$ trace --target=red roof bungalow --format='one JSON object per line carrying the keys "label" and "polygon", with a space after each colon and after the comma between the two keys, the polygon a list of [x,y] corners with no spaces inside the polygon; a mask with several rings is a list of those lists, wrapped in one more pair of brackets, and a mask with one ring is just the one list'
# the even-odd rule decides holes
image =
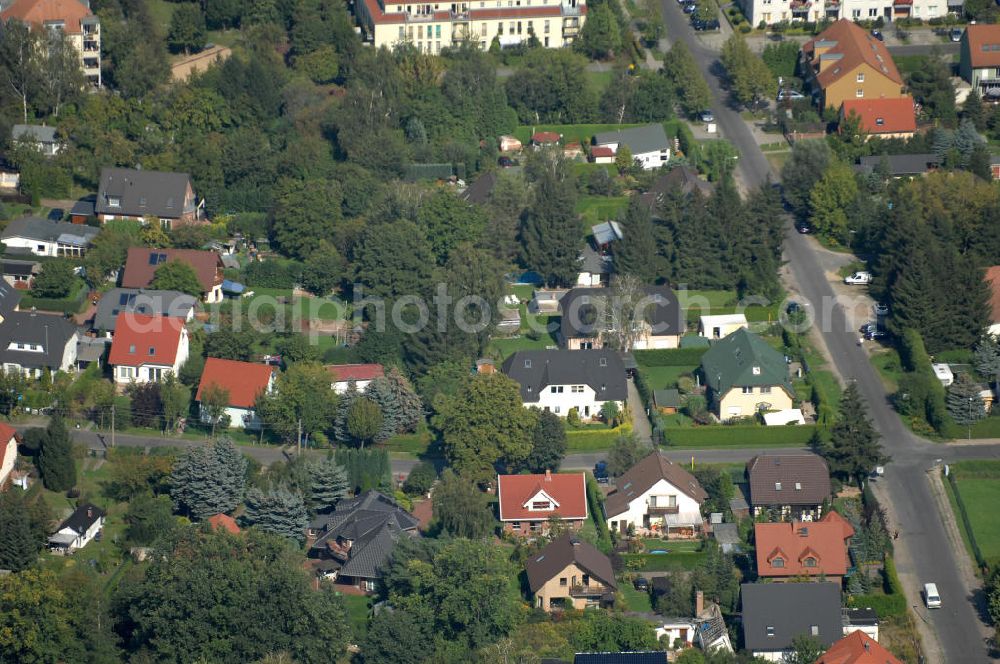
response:
{"label": "red roof bungalow", "polygon": [[788,580],[793,577],[823,576],[830,581],[839,581],[846,574],[848,566],[847,544],[854,533],[853,527],[838,513],[830,511],[821,520],[812,522],[755,523],[755,536],[758,576],[776,581]]}
{"label": "red roof bungalow", "polygon": [[159,382],[169,373],[177,374],[189,355],[189,341],[183,318],[123,312],[118,314],[115,337],[112,342],[108,363],[112,368],[114,380],[119,385],[134,383]]}
{"label": "red roof bungalow", "polygon": [[202,289],[202,297],[207,304],[222,301],[223,264],[217,252],[185,249],[165,249],[133,247],[128,250],[122,282],[122,288],[148,288],[153,281],[158,268],[168,262],[181,261],[191,266],[194,270]]}
{"label": "red roof bungalow", "polygon": [[383,365],[375,363],[355,364],[329,365],[325,367],[331,376],[331,388],[340,395],[348,390],[349,384],[353,381],[358,391],[363,391],[373,379],[383,377],[385,373]]}
{"label": "red roof bungalow", "polygon": [[848,99],[843,102],[840,113],[841,123],[853,113],[859,119],[860,129],[866,133],[868,138],[875,136],[883,138],[908,138],[913,136],[916,131],[915,111],[913,98],[908,95],[896,98],[874,98]]}
{"label": "red roof bungalow", "polygon": [[533,536],[547,533],[550,518],[558,519],[573,530],[579,529],[587,518],[588,514],[585,477],[583,473],[556,474],[546,471],[545,475],[498,475],[498,492],[500,519],[505,531],[524,536]]}
{"label": "red roof bungalow", "polygon": [[260,429],[261,423],[255,412],[255,405],[258,397],[262,394],[270,391],[273,386],[275,367],[268,365],[214,358],[207,358],[195,399],[201,404],[200,410],[202,422],[212,423],[213,417],[220,417],[202,404],[203,393],[211,386],[223,389],[228,393],[228,402],[222,419],[228,418],[230,428]]}
{"label": "red roof bungalow", "polygon": [[611,147],[605,146],[595,146],[590,149],[590,160],[592,163],[603,164],[610,164],[614,162],[615,152]]}
{"label": "red roof bungalow", "polygon": [[561,139],[561,135],[555,132],[546,132],[536,132],[532,135],[531,142],[537,148],[557,145]]}
{"label": "red roof bungalow", "polygon": [[225,530],[232,534],[239,534],[241,530],[235,521],[231,516],[221,513],[220,513],[213,516],[209,517],[208,522],[213,530]]}
{"label": "red roof bungalow", "polygon": [[814,664],[902,664],[902,662],[876,641],[861,631],[855,631],[831,645],[829,649]]}

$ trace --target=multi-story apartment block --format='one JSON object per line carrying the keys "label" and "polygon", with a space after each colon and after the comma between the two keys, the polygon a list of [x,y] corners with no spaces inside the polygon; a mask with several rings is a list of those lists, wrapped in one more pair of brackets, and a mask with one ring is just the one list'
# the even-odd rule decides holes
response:
{"label": "multi-story apartment block", "polygon": [[99,18],[91,12],[88,0],[16,0],[0,12],[0,20],[5,21],[15,19],[26,23],[35,28],[43,28],[51,33],[62,33],[80,54],[81,67],[88,82],[95,87],[101,87],[101,36]]}
{"label": "multi-story apartment block", "polygon": [[413,43],[421,52],[438,53],[444,48],[470,40],[486,50],[497,38],[501,46],[512,46],[527,41],[533,34],[543,46],[555,48],[571,44],[578,35],[585,21],[587,9],[585,0],[490,0],[444,3],[416,3],[411,0],[355,0],[355,12],[365,40],[376,47],[390,47],[403,42]]}
{"label": "multi-story apartment block", "polygon": [[917,18],[925,20],[944,16],[950,11],[961,10],[962,0],[739,0],[741,10],[753,26],[764,24],[771,25],[785,21],[800,21],[817,22],[823,19],[835,20],[846,19],[858,21],[883,19],[886,23],[903,18]]}

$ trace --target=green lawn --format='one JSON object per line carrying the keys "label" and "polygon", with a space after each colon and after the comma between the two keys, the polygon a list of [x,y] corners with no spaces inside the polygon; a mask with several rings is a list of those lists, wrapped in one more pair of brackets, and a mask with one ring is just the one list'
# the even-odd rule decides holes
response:
{"label": "green lawn", "polygon": [[405,434],[396,436],[386,441],[384,445],[393,455],[405,455],[415,457],[420,456],[426,453],[431,441],[430,433],[426,432],[421,433]]}
{"label": "green lawn", "polygon": [[587,71],[586,76],[594,90],[600,92],[606,89],[613,76],[613,71]]}
{"label": "green lawn", "polygon": [[759,426],[749,426],[710,425],[695,427],[668,427],[664,431],[669,447],[676,448],[757,448],[780,447],[806,447],[817,429],[815,425],[776,426],[771,427]]}
{"label": "green lawn", "polygon": [[1000,438],[1000,417],[987,417],[975,423],[971,428],[953,423],[949,423],[945,433],[946,438],[953,439],[963,439],[970,438],[974,439],[991,438]]}
{"label": "green lawn", "polygon": [[623,554],[622,558],[626,561],[639,561],[643,564],[639,571],[653,571],[692,570],[700,566],[704,560],[705,552],[673,552],[666,554]]}
{"label": "green lawn", "polygon": [[1000,501],[1000,478],[961,478],[957,476],[958,490],[965,505],[976,541],[986,561],[1000,561],[1000,512],[995,508]]}
{"label": "green lawn", "polygon": [[345,605],[349,624],[351,626],[352,638],[352,643],[360,643],[367,633],[369,612],[371,611],[370,602],[370,598],[366,596],[348,595],[340,595]]}
{"label": "green lawn", "polygon": [[582,196],[577,200],[576,211],[582,218],[585,232],[589,234],[591,226],[606,220],[617,218],[628,203],[628,197],[624,196],[615,197],[593,196]]}
{"label": "green lawn", "polygon": [[642,373],[651,389],[656,390],[676,387],[678,379],[682,374],[689,373],[693,373],[698,367],[694,365],[686,366],[659,366],[653,367],[640,365],[639,369]]}
{"label": "green lawn", "polygon": [[871,357],[870,361],[877,371],[880,376],[884,386],[888,392],[893,393],[897,391],[899,381],[903,373],[899,356],[897,351],[893,349],[888,349],[874,353]]}
{"label": "green lawn", "polygon": [[624,432],[621,427],[614,429],[587,429],[567,431],[567,453],[604,451],[611,448],[616,438]]}
{"label": "green lawn", "polygon": [[621,581],[619,586],[625,598],[626,609],[630,611],[637,612],[648,613],[652,612],[652,606],[650,593],[636,590],[632,583]]}

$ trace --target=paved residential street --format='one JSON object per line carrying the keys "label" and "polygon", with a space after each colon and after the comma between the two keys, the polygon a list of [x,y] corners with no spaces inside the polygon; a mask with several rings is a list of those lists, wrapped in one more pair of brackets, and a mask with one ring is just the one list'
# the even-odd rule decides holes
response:
{"label": "paved residential street", "polygon": [[[872,367],[864,350],[857,346],[857,335],[840,305],[833,305],[834,291],[817,255],[815,239],[794,232],[789,222],[784,254],[797,290],[811,306],[825,344],[840,376],[856,381],[869,407],[887,453],[894,458],[879,489],[888,499],[894,520],[890,527],[900,532],[895,544],[898,569],[910,604],[920,606],[920,586],[927,581],[936,582],[945,602],[942,610],[918,613],[928,662],[982,662],[988,657],[986,640],[991,634],[982,618],[983,597],[977,583],[961,573],[960,557],[968,556],[964,549],[953,546],[944,522],[955,517],[939,510],[926,471],[939,459],[991,457],[998,453],[996,446],[945,446],[920,439],[907,430],[890,405],[880,379]],[[739,150],[738,180],[746,190],[776,179],[747,126],[732,107],[717,75],[721,73],[716,53],[703,46],[691,30],[675,1],[663,0],[664,13],[672,39],[681,39],[689,46],[716,98],[712,108],[723,135]]]}

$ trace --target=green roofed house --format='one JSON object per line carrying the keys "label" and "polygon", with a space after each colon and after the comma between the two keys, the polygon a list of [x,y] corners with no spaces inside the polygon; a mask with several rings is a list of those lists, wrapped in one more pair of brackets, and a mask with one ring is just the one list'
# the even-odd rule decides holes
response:
{"label": "green roofed house", "polygon": [[746,329],[742,328],[717,342],[703,355],[701,365],[706,384],[710,390],[712,406],[720,420],[749,416],[762,411],[783,410],[792,408],[793,390],[789,380],[787,365],[784,356],[759,337]]}

